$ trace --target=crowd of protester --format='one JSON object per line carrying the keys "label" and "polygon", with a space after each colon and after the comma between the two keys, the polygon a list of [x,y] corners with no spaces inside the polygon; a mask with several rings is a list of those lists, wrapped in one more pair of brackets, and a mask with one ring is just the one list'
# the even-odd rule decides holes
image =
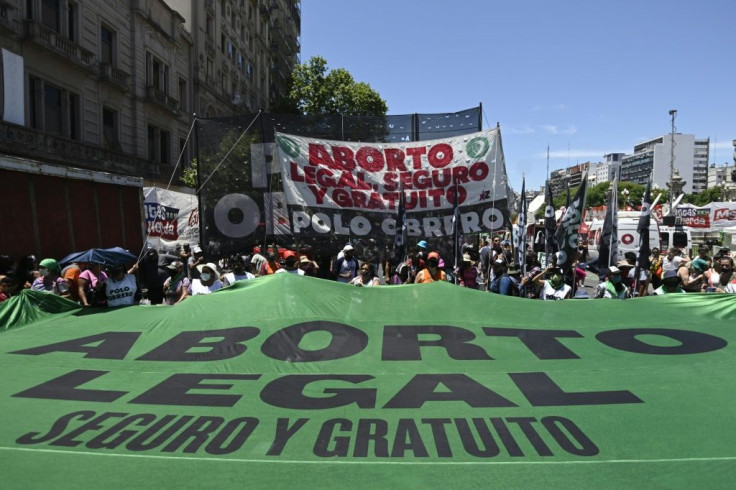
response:
{"label": "crowd of protester", "polygon": [[256,246],[247,252],[209,261],[199,246],[183,245],[170,252],[147,248],[136,263],[104,266],[96,263],[61,264],[52,258],[39,259],[30,254],[17,260],[0,255],[0,303],[26,289],[41,291],[72,300],[83,306],[112,307],[140,304],[175,305],[194,295],[208,294],[241,281],[253,280],[261,276],[285,273],[323,278],[359,287],[412,284],[447,281],[466,288],[486,291],[495,294],[547,300],[580,299],[625,299],[641,296],[674,293],[736,293],[736,278],[733,273],[734,261],[728,249],[722,249],[712,257],[708,246],[701,246],[696,257],[691,259],[678,248],[670,248],[662,255],[658,249],[652,249],[649,267],[636,273],[636,254],[628,252],[623,260],[599,272],[599,282],[596,287],[585,286],[587,250],[582,241],[572,270],[564,271],[552,265],[541,267],[537,253],[527,252],[523,271],[515,261],[511,244],[500,236],[490,236],[479,250],[468,243],[459,251],[457,265],[448,263],[423,239],[410,249],[404,260],[389,259],[382,263],[358,260],[352,245],[347,243],[335,256],[316,253],[309,247],[297,250],[275,246]]}

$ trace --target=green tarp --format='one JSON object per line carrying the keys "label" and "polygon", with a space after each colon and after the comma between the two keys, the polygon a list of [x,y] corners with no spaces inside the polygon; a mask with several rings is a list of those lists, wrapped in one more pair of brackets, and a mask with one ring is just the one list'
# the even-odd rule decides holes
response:
{"label": "green tarp", "polygon": [[[107,311],[69,310],[43,314],[36,321],[0,331],[0,367],[4,374],[0,392],[0,463],[4,488],[214,488],[221,487],[282,488],[652,488],[730,488],[736,475],[736,383],[735,379],[736,297],[730,295],[684,294],[624,301],[604,300],[535,301],[491,295],[446,284],[365,288],[285,274],[240,283],[211,295],[191,298],[174,307],[133,307]],[[29,305],[19,302],[0,308],[0,319],[17,318]]]}

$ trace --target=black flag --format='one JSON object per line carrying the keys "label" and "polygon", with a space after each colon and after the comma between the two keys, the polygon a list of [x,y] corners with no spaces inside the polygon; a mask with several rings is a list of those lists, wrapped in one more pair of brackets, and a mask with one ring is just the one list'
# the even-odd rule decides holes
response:
{"label": "black flag", "polygon": [[555,234],[556,228],[555,210],[549,181],[547,181],[546,184],[545,195],[546,199],[545,216],[545,248],[546,264],[549,265],[553,263],[554,254],[558,251],[558,246]]}
{"label": "black flag", "polygon": [[617,180],[615,177],[610,188],[610,195],[608,199],[606,213],[598,245],[599,254],[598,261],[598,268],[603,272],[616,263],[618,254],[617,235],[618,215]]}
{"label": "black flag", "polygon": [[556,232],[556,240],[559,246],[560,253],[558,255],[557,266],[567,272],[571,270],[578,243],[578,232],[581,224],[585,206],[587,190],[587,171],[582,175],[582,182],[573,199],[569,201],[561,222]]}
{"label": "black flag", "polygon": [[528,212],[525,194],[525,176],[522,181],[522,185],[520,197],[520,208],[517,222],[518,230],[517,257],[516,261],[523,275],[526,271],[526,266],[525,262],[526,258],[527,238],[526,234],[527,230],[527,225],[526,221]]}
{"label": "black flag", "polygon": [[399,200],[397,210],[394,245],[395,259],[402,262],[406,256],[407,227],[406,223],[405,196],[402,184],[399,191]]}
{"label": "black flag", "polygon": [[649,243],[650,239],[651,203],[651,175],[648,180],[646,189],[642,201],[641,211],[637,228],[640,241],[635,272],[635,284],[638,286],[641,270],[648,270],[650,263],[649,259],[651,252]]}

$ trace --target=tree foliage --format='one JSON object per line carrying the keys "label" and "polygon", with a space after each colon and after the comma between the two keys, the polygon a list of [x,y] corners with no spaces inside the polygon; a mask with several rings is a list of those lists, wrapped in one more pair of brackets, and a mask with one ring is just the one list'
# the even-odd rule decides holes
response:
{"label": "tree foliage", "polygon": [[723,187],[717,186],[706,189],[702,192],[694,194],[687,194],[683,199],[684,202],[692,204],[696,206],[704,206],[712,202],[719,202],[723,200]]}
{"label": "tree foliage", "polygon": [[315,56],[310,59],[308,63],[300,64],[296,66],[291,76],[289,93],[286,100],[275,103],[274,108],[283,112],[292,112],[309,115],[337,114],[344,115],[385,115],[389,109],[385,100],[365,82],[356,82],[351,74],[346,70],[342,68],[333,69],[328,71],[327,62],[323,57]]}

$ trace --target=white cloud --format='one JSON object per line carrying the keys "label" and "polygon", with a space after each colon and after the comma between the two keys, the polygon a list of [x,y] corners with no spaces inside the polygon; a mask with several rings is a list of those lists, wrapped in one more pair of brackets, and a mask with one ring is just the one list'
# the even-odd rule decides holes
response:
{"label": "white cloud", "polygon": [[513,126],[506,128],[507,127],[502,128],[503,133],[510,134],[533,134],[536,132],[534,128],[527,124],[523,124],[518,126]]}
{"label": "white cloud", "polygon": [[572,135],[577,133],[577,127],[570,125],[564,128],[561,128],[555,125],[545,124],[540,126],[541,129],[549,134],[554,135]]}
{"label": "white cloud", "polygon": [[733,150],[734,149],[733,144],[731,141],[720,142],[714,143],[712,139],[710,146],[712,151],[712,149],[723,150]]}

